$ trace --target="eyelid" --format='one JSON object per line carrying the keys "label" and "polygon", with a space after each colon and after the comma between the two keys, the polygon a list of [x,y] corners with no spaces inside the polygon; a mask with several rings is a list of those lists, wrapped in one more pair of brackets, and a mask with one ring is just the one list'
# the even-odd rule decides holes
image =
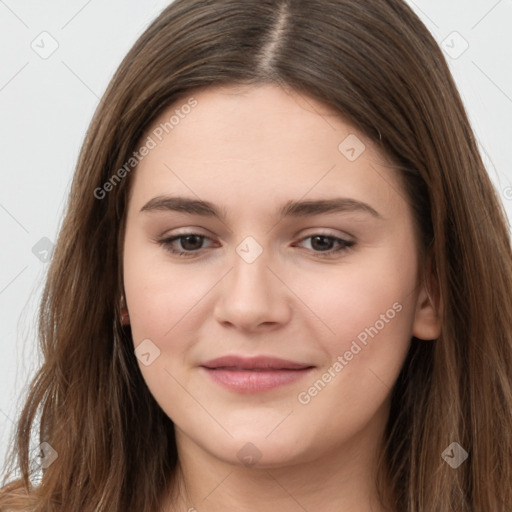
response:
{"label": "eyelid", "polygon": [[301,239],[306,238],[310,236],[323,236],[337,238],[342,239],[348,242],[351,241],[356,241],[355,237],[346,232],[335,231],[329,228],[310,228],[310,230],[308,229],[306,234],[301,235]]}
{"label": "eyelid", "polygon": [[320,230],[303,236],[298,240],[298,244],[310,239],[317,237],[323,237],[331,239],[338,245],[338,247],[323,251],[316,251],[306,248],[306,250],[316,257],[326,258],[333,258],[339,257],[350,250],[353,249],[356,244],[355,240],[348,239],[329,233],[323,232]]}
{"label": "eyelid", "polygon": [[[315,231],[313,231],[309,234],[304,234],[295,244],[304,242],[305,240],[317,237],[325,237],[334,241],[339,246],[336,248],[332,248],[325,251],[316,251],[312,249],[304,248],[310,253],[316,257],[331,258],[335,258],[347,252],[356,245],[356,241],[352,239],[347,239],[327,231],[324,229],[319,228]],[[189,236],[197,236],[204,240],[208,240],[212,241],[211,237],[202,233],[192,231],[187,227],[188,231],[176,232],[168,236],[164,236],[155,240],[159,245],[163,246],[166,251],[173,255],[183,259],[188,258],[192,259],[200,257],[204,251],[205,247],[200,248],[196,250],[184,250],[172,248],[171,244],[180,239]]]}
{"label": "eyelid", "polygon": [[[356,241],[355,237],[346,232],[340,233],[331,231],[330,228],[309,228],[311,231],[307,234],[303,234],[300,239],[301,240],[310,236],[323,236],[342,239],[347,242],[354,242]],[[169,234],[163,234],[157,238],[161,240],[164,239],[177,238],[181,236],[195,235],[211,239],[211,236],[209,231],[202,228],[197,228],[191,225],[190,227],[182,228],[182,231],[174,231]],[[303,229],[293,235],[293,239],[299,238],[299,234]],[[202,231],[208,231],[207,233],[201,232]]]}

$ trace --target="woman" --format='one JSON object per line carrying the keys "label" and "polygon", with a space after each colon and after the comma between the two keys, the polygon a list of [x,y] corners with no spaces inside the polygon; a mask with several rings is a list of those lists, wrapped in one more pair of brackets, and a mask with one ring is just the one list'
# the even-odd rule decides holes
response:
{"label": "woman", "polygon": [[[23,474],[20,480],[6,479],[0,499],[0,510],[74,511],[267,510],[442,511],[512,510],[512,277],[510,240],[504,211],[487,175],[458,92],[437,43],[407,5],[398,0],[354,1],[221,1],[177,0],[162,12],[131,49],[112,80],[96,112],[82,148],[64,222],[50,268],[40,312],[40,334],[44,359],[20,418],[11,464]],[[40,435],[36,454],[29,442],[32,428]]]}

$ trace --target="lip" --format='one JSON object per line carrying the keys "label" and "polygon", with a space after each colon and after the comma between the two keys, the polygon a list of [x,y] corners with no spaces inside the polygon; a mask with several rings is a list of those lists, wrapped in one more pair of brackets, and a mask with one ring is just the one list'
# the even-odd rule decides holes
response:
{"label": "lip", "polygon": [[257,393],[266,391],[295,382],[303,377],[313,369],[312,365],[292,361],[268,356],[260,356],[247,358],[231,355],[210,360],[200,365],[213,381],[226,388],[241,393]]}
{"label": "lip", "polygon": [[264,356],[246,357],[234,355],[229,355],[207,361],[201,364],[201,366],[212,369],[216,369],[251,370],[300,370],[313,366],[308,364],[300,363],[270,356]]}

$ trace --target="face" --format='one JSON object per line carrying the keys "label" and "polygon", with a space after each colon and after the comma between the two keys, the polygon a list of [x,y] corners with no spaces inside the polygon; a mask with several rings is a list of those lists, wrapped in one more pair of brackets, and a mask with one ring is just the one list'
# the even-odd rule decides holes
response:
{"label": "face", "polygon": [[149,149],[132,175],[123,256],[125,294],[139,366],[151,393],[175,425],[178,441],[226,462],[241,464],[250,460],[266,467],[307,461],[349,446],[369,432],[375,438],[387,419],[390,392],[403,363],[412,335],[433,340],[437,332],[418,282],[418,251],[412,214],[398,179],[372,143],[335,113],[315,100],[272,85],[248,88],[218,87],[203,89],[168,109],[155,121],[142,139]]}

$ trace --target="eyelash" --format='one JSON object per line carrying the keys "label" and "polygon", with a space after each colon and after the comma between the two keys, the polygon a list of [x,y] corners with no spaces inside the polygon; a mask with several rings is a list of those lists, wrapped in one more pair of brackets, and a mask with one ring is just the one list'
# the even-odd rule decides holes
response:
{"label": "eyelash", "polygon": [[[355,246],[355,242],[346,240],[330,235],[319,233],[314,233],[316,234],[309,235],[301,239],[300,243],[310,238],[321,237],[334,241],[341,245],[336,249],[332,249],[325,251],[312,251],[318,256],[327,258],[335,256],[339,253],[347,252]],[[184,251],[173,248],[171,244],[175,241],[190,236],[195,236],[204,240],[210,238],[206,236],[198,233],[194,233],[186,233],[162,239],[156,241],[159,245],[163,246],[165,250],[176,256],[185,258],[195,257],[200,250],[190,251]]]}

